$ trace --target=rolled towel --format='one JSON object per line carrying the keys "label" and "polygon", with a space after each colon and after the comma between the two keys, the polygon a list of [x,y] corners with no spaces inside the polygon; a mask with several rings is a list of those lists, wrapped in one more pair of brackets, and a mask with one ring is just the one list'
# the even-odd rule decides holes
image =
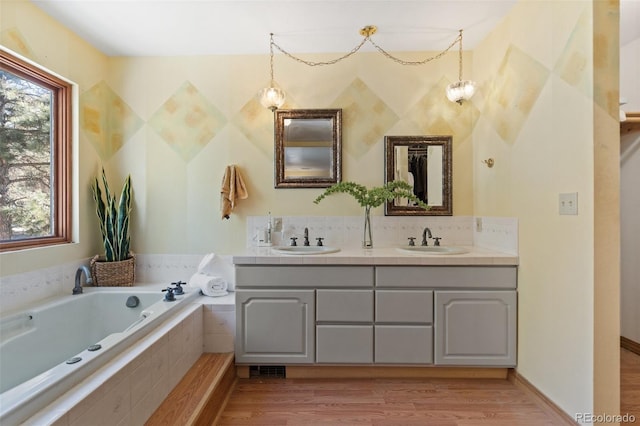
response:
{"label": "rolled towel", "polygon": [[215,253],[209,253],[203,257],[203,258],[200,262],[198,267],[197,272],[202,274],[213,275],[214,273],[213,266],[216,261],[216,257]]}
{"label": "rolled towel", "polygon": [[229,293],[227,291],[228,284],[224,279],[218,276],[213,276],[199,273],[195,273],[189,280],[189,286],[200,289],[204,295],[214,297],[224,296]]}

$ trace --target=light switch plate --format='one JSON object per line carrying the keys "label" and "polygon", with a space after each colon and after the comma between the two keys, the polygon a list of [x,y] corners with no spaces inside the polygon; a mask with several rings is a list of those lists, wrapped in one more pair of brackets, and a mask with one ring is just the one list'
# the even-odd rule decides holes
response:
{"label": "light switch plate", "polygon": [[559,215],[578,215],[578,193],[577,192],[573,193],[559,193]]}

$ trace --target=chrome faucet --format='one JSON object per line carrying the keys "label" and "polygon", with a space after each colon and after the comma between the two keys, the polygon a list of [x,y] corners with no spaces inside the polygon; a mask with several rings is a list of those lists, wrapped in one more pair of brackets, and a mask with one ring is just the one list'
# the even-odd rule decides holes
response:
{"label": "chrome faucet", "polygon": [[77,269],[75,277],[75,285],[72,292],[73,295],[79,294],[83,293],[83,289],[81,283],[81,278],[84,273],[85,277],[85,284],[92,284],[92,280],[90,271],[88,267],[83,265]]}
{"label": "chrome faucet", "polygon": [[308,229],[309,228],[305,227],[304,232],[304,246],[310,246],[310,244],[308,236]]}
{"label": "chrome faucet", "polygon": [[427,239],[427,235],[429,239],[430,238],[434,238],[432,236],[431,230],[427,227],[425,227],[422,234],[422,240],[421,245],[423,246],[427,246],[428,244]]}

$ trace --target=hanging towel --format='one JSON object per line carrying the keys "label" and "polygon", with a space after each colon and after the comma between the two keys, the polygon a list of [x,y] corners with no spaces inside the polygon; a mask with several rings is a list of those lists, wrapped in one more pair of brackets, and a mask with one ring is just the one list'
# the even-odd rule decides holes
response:
{"label": "hanging towel", "polygon": [[221,193],[221,213],[222,219],[229,219],[231,213],[235,206],[238,199],[244,199],[248,198],[248,193],[245,184],[238,166],[234,165],[227,166],[222,180]]}

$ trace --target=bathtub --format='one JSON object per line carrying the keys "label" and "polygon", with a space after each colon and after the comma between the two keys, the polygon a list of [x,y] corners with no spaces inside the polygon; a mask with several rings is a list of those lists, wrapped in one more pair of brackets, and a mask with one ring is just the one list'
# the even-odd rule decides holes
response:
{"label": "bathtub", "polygon": [[84,294],[53,299],[41,305],[0,317],[0,424],[10,424],[19,423],[57,398],[107,362],[121,351],[134,343],[199,295],[196,291],[190,291],[171,302],[163,301],[164,295],[158,290],[145,290],[121,288],[86,288]]}

